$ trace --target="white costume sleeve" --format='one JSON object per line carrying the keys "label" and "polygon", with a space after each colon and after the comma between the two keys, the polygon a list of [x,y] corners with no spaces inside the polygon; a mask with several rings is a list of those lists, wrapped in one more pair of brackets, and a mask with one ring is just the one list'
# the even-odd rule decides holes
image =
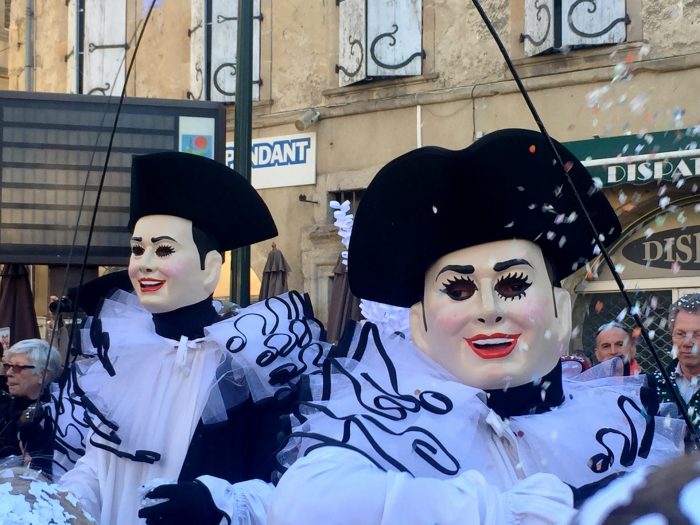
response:
{"label": "white costume sleeve", "polygon": [[207,475],[196,478],[207,487],[217,508],[225,514],[229,519],[223,518],[220,525],[266,525],[268,508],[273,491],[273,485],[257,479],[231,484],[225,480]]}
{"label": "white costume sleeve", "polygon": [[[63,475],[58,482],[60,488],[69,492],[75,496],[79,501],[82,509],[99,521],[100,515],[101,504],[99,483],[93,463],[94,454],[86,454],[77,461],[74,467]],[[88,446],[88,452],[92,447]]]}
{"label": "white costume sleeve", "polygon": [[325,447],[313,451],[293,464],[280,481],[273,495],[269,516],[269,525],[287,525],[317,523],[339,525],[360,523],[366,525],[483,524],[498,525],[562,524],[569,523],[574,514],[572,493],[569,487],[550,474],[537,474],[515,484],[510,490],[502,491],[487,483],[481,474],[472,470],[450,479],[414,478],[404,473],[382,471],[359,453],[336,447]]}

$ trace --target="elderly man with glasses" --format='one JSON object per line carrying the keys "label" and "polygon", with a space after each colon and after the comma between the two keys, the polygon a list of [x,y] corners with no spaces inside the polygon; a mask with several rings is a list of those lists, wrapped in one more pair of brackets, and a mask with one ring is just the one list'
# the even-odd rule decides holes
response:
{"label": "elderly man with glasses", "polygon": [[672,351],[673,361],[667,370],[670,377],[670,384],[666,382],[661,373],[657,371],[655,376],[660,403],[673,401],[671,389],[675,389],[687,404],[689,416],[696,428],[700,428],[700,354],[698,346],[700,339],[700,294],[685,294],[671,306],[669,313],[669,326],[671,331],[673,344]]}

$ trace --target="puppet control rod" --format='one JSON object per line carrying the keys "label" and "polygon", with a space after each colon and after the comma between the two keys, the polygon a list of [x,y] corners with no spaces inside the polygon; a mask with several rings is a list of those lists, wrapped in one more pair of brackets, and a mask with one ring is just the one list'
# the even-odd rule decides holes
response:
{"label": "puppet control rod", "polygon": [[[593,235],[597,246],[613,276],[615,281],[636,324],[640,328],[641,334],[659,370],[668,384],[671,384],[670,378],[662,363],[660,358],[638,313],[636,313],[631,300],[625,289],[624,284],[609,254],[593,221],[569,175],[569,169],[564,163],[536,109],[499,35],[478,0],[471,0],[497,45],[515,82],[529,109],[539,129],[553,153],[556,161],[563,171],[581,210]],[[700,442],[700,430],[693,425],[688,414],[688,408],[676,390],[671,388],[672,396],[693,438],[693,446],[696,451]]]}

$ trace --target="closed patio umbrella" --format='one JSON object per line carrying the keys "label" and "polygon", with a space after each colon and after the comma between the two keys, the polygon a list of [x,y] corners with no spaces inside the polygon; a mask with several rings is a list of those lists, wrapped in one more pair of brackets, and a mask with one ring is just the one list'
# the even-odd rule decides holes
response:
{"label": "closed patio umbrella", "polygon": [[27,267],[20,264],[5,264],[1,273],[0,288],[0,329],[9,328],[10,332],[9,341],[10,345],[29,338],[40,338],[34,305],[34,301],[30,285]]}
{"label": "closed patio umbrella", "polygon": [[277,249],[276,244],[272,242],[272,248],[269,254],[264,268],[259,298],[261,300],[276,296],[288,291],[287,275],[291,270],[281,251]]}
{"label": "closed patio umbrella", "polygon": [[362,318],[359,306],[359,299],[352,294],[349,287],[347,272],[347,267],[343,262],[342,255],[339,255],[337,263],[333,271],[334,275],[332,284],[331,297],[329,308],[329,315],[327,327],[327,333],[328,341],[333,342],[338,340],[348,320],[353,320],[358,321]]}

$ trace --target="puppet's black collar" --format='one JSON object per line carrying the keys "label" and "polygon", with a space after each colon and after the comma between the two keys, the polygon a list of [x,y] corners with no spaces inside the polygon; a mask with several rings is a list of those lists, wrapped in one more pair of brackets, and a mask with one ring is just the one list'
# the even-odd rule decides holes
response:
{"label": "puppet's black collar", "polygon": [[183,335],[190,339],[196,339],[204,336],[203,328],[208,326],[219,320],[219,318],[213,306],[211,296],[203,301],[169,312],[153,314],[153,319],[156,332],[160,336],[172,339],[179,340]]}
{"label": "puppet's black collar", "polygon": [[564,400],[562,384],[562,371],[560,360],[555,367],[539,381],[507,389],[487,390],[488,397],[487,405],[503,418],[521,415],[543,413],[561,404]]}

